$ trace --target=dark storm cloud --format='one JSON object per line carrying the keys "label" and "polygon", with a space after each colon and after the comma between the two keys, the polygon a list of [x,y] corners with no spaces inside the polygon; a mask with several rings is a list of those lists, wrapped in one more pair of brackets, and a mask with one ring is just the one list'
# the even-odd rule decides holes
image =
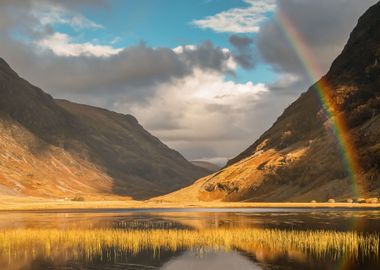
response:
{"label": "dark storm cloud", "polygon": [[229,42],[236,48],[239,50],[245,50],[253,44],[253,39],[252,39],[248,37],[243,36],[243,37],[236,35],[231,35],[229,38]]}
{"label": "dark storm cloud", "polygon": [[245,36],[231,35],[229,39],[229,42],[234,46],[235,50],[233,53],[233,56],[235,60],[242,68],[247,69],[252,69],[254,66],[254,58],[253,39],[250,38]]}
{"label": "dark storm cloud", "polygon": [[9,40],[7,44],[1,44],[0,55],[6,55],[5,59],[20,73],[28,79],[50,92],[59,96],[71,93],[93,94],[106,96],[119,93],[124,93],[134,99],[144,99],[155,84],[166,82],[176,78],[181,78],[191,74],[194,68],[199,68],[203,70],[213,70],[219,72],[224,72],[229,69],[225,66],[228,56],[219,48],[215,47],[208,43],[192,51],[185,51],[179,54],[168,48],[153,49],[142,45],[126,48],[118,54],[107,58],[99,57],[59,57],[50,52],[44,52],[43,56],[32,51],[28,45]]}
{"label": "dark storm cloud", "polygon": [[[236,155],[248,146],[268,128],[288,104],[295,100],[301,91],[305,91],[311,84],[305,77],[304,70],[283,33],[276,23],[276,13],[263,24],[253,43],[250,36],[231,36],[230,42],[234,50],[230,53],[207,42],[196,47],[183,47],[182,52],[176,52],[168,48],[151,48],[141,44],[124,49],[118,54],[107,58],[83,56],[71,57],[58,56],[47,49],[42,50],[34,42],[52,35],[55,31],[47,24],[41,24],[39,17],[31,12],[34,8],[49,5],[65,9],[72,14],[80,16],[83,8],[100,8],[99,12],[109,12],[106,1],[80,0],[0,0],[0,57],[5,58],[20,75],[55,96],[104,107],[122,112],[134,113],[143,124],[156,135],[191,159],[223,157],[231,157]],[[277,0],[278,9],[286,13],[305,40],[307,45],[325,72],[335,57],[339,54],[358,18],[376,0]],[[274,67],[279,73],[281,79],[269,86],[272,90],[251,103],[245,96],[222,105],[214,104],[215,98],[199,104],[199,97],[193,97],[193,85],[199,86],[194,70],[199,68],[203,72],[212,71],[222,75],[230,70],[226,62],[232,58],[246,69],[254,67],[257,51],[259,51],[264,62]],[[185,96],[182,80],[187,80],[188,76],[191,81],[188,92]],[[28,38],[21,41],[15,38],[15,30],[20,35]],[[140,108],[139,113],[135,114],[136,108]]]}
{"label": "dark storm cloud", "polygon": [[[278,10],[287,16],[300,36],[304,39],[305,44],[319,65],[322,73],[326,72],[334,59],[341,51],[358,19],[371,5],[377,2],[376,0],[337,0],[333,1],[329,0],[290,0],[282,1],[277,1]],[[279,24],[278,13],[277,11],[274,16],[273,20],[269,20],[262,26],[257,38],[258,47],[265,61],[273,65],[277,70],[288,73],[293,73],[304,75],[304,68],[302,64],[299,60],[294,50],[299,46],[296,42],[293,48],[285,36],[283,27]]]}
{"label": "dark storm cloud", "polygon": [[[86,56],[64,57],[56,55],[48,49],[39,47],[35,42],[41,39],[49,37],[54,33],[49,24],[43,24],[33,8],[41,8],[45,7],[62,8],[69,14],[63,16],[79,16],[80,19],[85,20],[76,9],[83,5],[88,5],[94,7],[104,6],[103,1],[92,1],[86,0],[72,1],[39,0],[15,1],[8,0],[0,2],[0,36],[1,42],[0,55],[22,76],[49,92],[58,97],[71,98],[73,94],[84,95],[96,95],[96,100],[107,99],[110,95],[123,93],[133,100],[143,100],[152,93],[156,84],[166,82],[189,75],[196,68],[224,73],[230,71],[226,64],[231,55],[209,42],[206,42],[192,49],[183,49],[183,53],[177,53],[169,48],[151,48],[142,44],[126,48],[116,55],[109,57],[96,57]],[[25,40],[21,41],[14,37],[15,32]],[[92,22],[83,21],[90,26]]]}
{"label": "dark storm cloud", "polygon": [[226,53],[221,49],[214,46],[211,41],[206,41],[199,46],[195,49],[187,49],[184,46],[184,50],[180,57],[183,61],[191,66],[196,66],[202,68],[220,71],[223,72],[227,72],[229,71],[226,63],[231,56],[230,53]]}

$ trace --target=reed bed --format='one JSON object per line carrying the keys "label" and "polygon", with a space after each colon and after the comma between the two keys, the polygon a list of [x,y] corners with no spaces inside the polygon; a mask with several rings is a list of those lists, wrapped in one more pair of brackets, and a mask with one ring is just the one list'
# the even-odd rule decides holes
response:
{"label": "reed bed", "polygon": [[46,229],[18,229],[0,230],[0,255],[10,260],[28,256],[33,257],[41,256],[48,257],[53,257],[57,254],[65,254],[71,258],[90,261],[94,258],[107,260],[111,257],[115,258],[124,254],[137,254],[141,251],[150,250],[156,253],[163,249],[173,251],[185,249],[199,249],[203,248],[226,251],[235,249],[249,252],[260,249],[272,250],[278,253],[281,252],[285,253],[291,250],[296,250],[319,257],[328,256],[338,257],[345,256],[357,258],[361,256],[379,257],[380,236],[376,234],[364,234],[356,232],[316,231],[287,231],[275,229],[236,228],[232,229],[179,230],[174,229],[164,230],[160,229],[154,230],[91,229],[72,229],[68,230]]}

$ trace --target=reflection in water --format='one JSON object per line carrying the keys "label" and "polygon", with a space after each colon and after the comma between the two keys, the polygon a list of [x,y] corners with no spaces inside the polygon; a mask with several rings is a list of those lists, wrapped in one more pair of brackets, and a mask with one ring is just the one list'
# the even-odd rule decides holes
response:
{"label": "reflection in water", "polygon": [[[326,269],[336,270],[367,269],[380,269],[379,249],[380,211],[356,211],[316,210],[309,212],[295,209],[265,212],[244,209],[236,212],[188,211],[181,211],[130,212],[114,211],[82,213],[44,213],[40,212],[28,213],[0,213],[0,270],[91,269],[181,269],[247,269],[280,270],[303,269],[307,270]],[[353,223],[360,226],[352,227]]]}
{"label": "reflection in water", "polygon": [[71,261],[89,263],[99,262],[104,263],[111,261],[120,261],[128,254],[136,255],[143,251],[150,251],[153,257],[158,256],[162,250],[174,253],[183,250],[194,250],[199,251],[208,250],[229,252],[235,250],[239,250],[257,257],[275,259],[282,256],[295,254],[294,258],[300,258],[308,256],[325,260],[329,258],[348,258],[354,261],[363,258],[379,259],[380,236],[375,234],[363,234],[355,232],[315,231],[291,231],[270,229],[236,228],[218,229],[188,230],[132,230],[110,229],[72,229],[68,230],[46,229],[6,229],[0,232],[0,252],[2,256],[1,261],[7,265],[14,265],[14,262],[27,261],[34,261],[40,258],[58,258],[64,261]]}
{"label": "reflection in water", "polygon": [[34,212],[0,213],[0,228],[55,228],[59,229],[76,228],[142,228],[146,225],[147,229],[194,228],[199,229],[210,228],[241,227],[295,229],[332,230],[358,230],[364,232],[380,232],[380,210],[371,210],[371,211],[339,209],[234,209],[236,212],[224,212],[219,209],[207,209],[201,212],[188,211],[187,209],[150,209],[149,213],[145,208],[140,213],[137,209],[132,211],[112,210],[107,210],[103,212],[98,212],[91,210],[86,210],[67,212]]}
{"label": "reflection in water", "polygon": [[231,270],[235,269],[244,270],[261,270],[262,268],[257,265],[257,264],[238,253],[239,252],[233,251],[228,253],[224,252],[212,252],[201,255],[198,254],[193,251],[188,251],[181,256],[172,260],[166,264],[160,269],[165,270],[192,270],[196,269],[219,270]]}

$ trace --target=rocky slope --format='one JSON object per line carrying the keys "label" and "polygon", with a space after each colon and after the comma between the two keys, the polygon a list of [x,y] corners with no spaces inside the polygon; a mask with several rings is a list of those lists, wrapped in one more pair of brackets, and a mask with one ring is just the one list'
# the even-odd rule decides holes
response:
{"label": "rocky slope", "polygon": [[61,100],[55,100],[41,90],[21,78],[0,57],[0,194],[20,195],[19,194],[47,197],[70,197],[80,194],[87,196],[111,196],[118,195],[141,199],[169,192],[192,183],[194,179],[204,176],[207,171],[193,165],[182,157],[178,152],[170,149],[146,131],[133,116],[119,114],[102,109]]}
{"label": "rocky slope", "polygon": [[[351,180],[344,164],[335,138],[328,127],[331,119],[326,118],[314,85],[296,101],[287,108],[270,129],[263,134],[255,143],[235,158],[229,161],[228,166],[216,173],[199,180],[193,185],[163,198],[167,200],[184,200],[267,201],[304,201],[315,200],[324,201],[330,198],[346,198],[355,196]],[[360,163],[360,175],[366,184],[363,196],[380,197],[380,30],[380,2],[369,9],[360,19],[341,55],[336,59],[327,75],[322,79],[329,85],[331,97],[336,107],[335,114],[346,120],[353,146],[356,150],[355,154]]]}

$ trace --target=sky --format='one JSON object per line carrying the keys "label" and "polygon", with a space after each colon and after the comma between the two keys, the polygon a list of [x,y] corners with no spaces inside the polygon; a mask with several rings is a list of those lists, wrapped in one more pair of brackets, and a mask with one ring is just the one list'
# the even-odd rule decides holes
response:
{"label": "sky", "polygon": [[147,130],[190,160],[206,160],[222,165],[250,145],[266,130],[271,126],[284,109],[312,84],[302,63],[297,57],[297,45],[288,40],[286,34],[287,29],[280,24],[279,14],[285,14],[316,60],[322,76],[329,68],[335,57],[339,55],[358,19],[376,0],[158,0],[0,0],[0,57],[4,58],[18,74],[55,97],[106,108],[115,111],[134,115]]}

